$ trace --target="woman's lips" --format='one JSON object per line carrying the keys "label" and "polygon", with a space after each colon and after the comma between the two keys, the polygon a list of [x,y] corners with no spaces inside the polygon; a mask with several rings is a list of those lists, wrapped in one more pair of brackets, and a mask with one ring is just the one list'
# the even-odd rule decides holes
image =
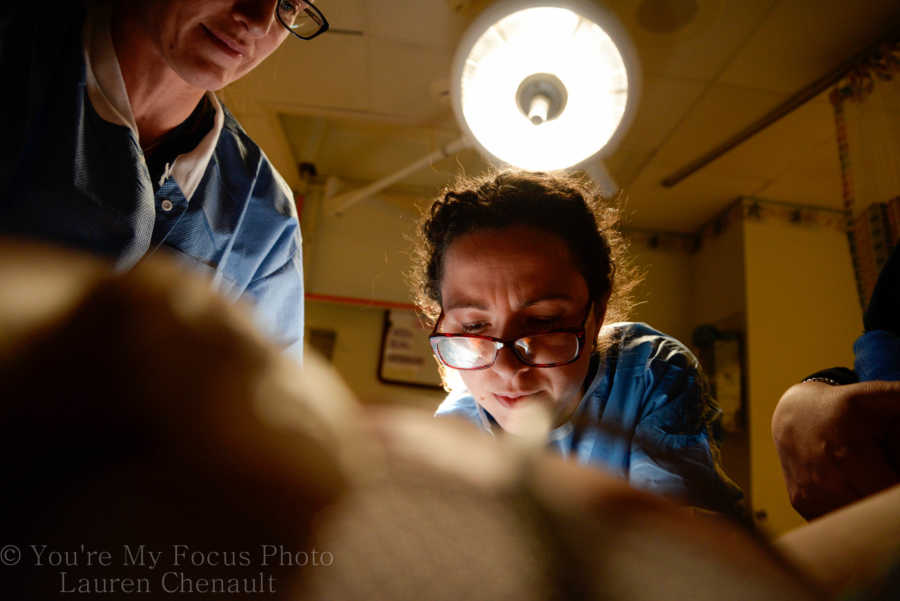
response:
{"label": "woman's lips", "polygon": [[503,395],[495,393],[493,395],[498,402],[503,406],[507,408],[512,408],[522,401],[533,395],[535,393],[519,393],[512,395]]}
{"label": "woman's lips", "polygon": [[246,49],[239,43],[230,39],[226,36],[221,36],[213,32],[212,30],[201,24],[201,26],[208,35],[217,46],[219,48],[228,55],[234,58],[243,58],[246,54]]}

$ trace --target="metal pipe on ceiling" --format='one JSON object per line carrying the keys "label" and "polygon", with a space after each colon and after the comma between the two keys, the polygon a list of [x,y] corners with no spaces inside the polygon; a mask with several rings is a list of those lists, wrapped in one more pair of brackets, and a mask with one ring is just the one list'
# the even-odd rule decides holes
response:
{"label": "metal pipe on ceiling", "polygon": [[772,109],[765,115],[719,145],[663,179],[661,185],[668,188],[674,186],[691,175],[806,103],[837,83],[854,68],[871,56],[884,44],[893,44],[900,40],[900,25],[895,25],[887,36],[866,48],[797,92],[789,98]]}
{"label": "metal pipe on ceiling", "polygon": [[360,189],[350,191],[346,193],[326,199],[328,214],[332,216],[339,215],[355,204],[371,196],[413,173],[462,150],[472,146],[471,140],[467,137],[462,137],[447,144],[403,168]]}

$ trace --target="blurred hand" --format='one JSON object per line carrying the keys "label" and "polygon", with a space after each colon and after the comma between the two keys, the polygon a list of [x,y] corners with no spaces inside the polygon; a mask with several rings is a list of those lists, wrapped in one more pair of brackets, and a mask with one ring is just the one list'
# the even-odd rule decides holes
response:
{"label": "blurred hand", "polygon": [[886,488],[900,481],[897,471],[897,438],[900,433],[900,382],[873,381],[841,386],[812,382],[797,384],[788,389],[779,401],[772,418],[772,433],[780,459],[792,505],[806,519],[812,519]]}

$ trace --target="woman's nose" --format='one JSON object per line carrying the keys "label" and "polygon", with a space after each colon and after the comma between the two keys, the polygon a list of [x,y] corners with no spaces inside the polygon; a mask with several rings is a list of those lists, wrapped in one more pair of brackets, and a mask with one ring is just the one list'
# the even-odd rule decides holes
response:
{"label": "woman's nose", "polygon": [[234,6],[234,16],[236,20],[245,26],[249,34],[253,37],[265,37],[269,32],[270,28],[274,25],[277,0],[238,0]]}
{"label": "woman's nose", "polygon": [[512,349],[510,345],[504,345],[499,351],[496,359],[492,367],[496,373],[502,376],[510,378],[520,371],[529,367],[529,366],[522,362]]}

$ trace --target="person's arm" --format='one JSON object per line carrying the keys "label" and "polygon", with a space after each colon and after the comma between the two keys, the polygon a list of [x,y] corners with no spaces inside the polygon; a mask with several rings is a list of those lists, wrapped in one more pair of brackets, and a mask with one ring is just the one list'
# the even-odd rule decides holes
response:
{"label": "person's arm", "polygon": [[252,280],[246,292],[253,298],[259,325],[270,337],[290,355],[302,361],[303,343],[304,299],[303,290],[302,262],[299,240],[295,251],[287,261],[271,272]]}
{"label": "person's arm", "polygon": [[254,304],[257,324],[273,341],[298,361],[302,361],[304,322],[304,294],[302,238],[293,192],[262,151],[243,131],[230,115],[226,113],[226,126],[247,149],[248,156],[237,160],[223,152],[224,158],[220,159],[226,166],[237,165],[248,170],[252,187],[251,200],[242,219],[242,228],[234,235],[240,237],[237,246],[248,246],[256,264],[255,272],[243,294]]}
{"label": "person's arm", "polygon": [[712,429],[721,412],[709,393],[707,382],[697,361],[684,346],[670,339],[662,346],[666,352],[657,353],[658,358],[652,360],[647,369],[647,377],[650,383],[645,393],[644,410],[635,432],[629,470],[629,479],[635,486],[677,498],[689,504],[715,510],[740,518],[745,518],[741,502],[742,492],[725,473],[720,463],[719,452]]}
{"label": "person's arm", "polygon": [[900,431],[900,382],[875,381],[833,386],[822,382],[808,381],[790,387],[780,399],[772,418],[772,434],[780,459],[792,505],[805,519],[813,519],[899,482],[897,467],[900,459],[896,439]]}

